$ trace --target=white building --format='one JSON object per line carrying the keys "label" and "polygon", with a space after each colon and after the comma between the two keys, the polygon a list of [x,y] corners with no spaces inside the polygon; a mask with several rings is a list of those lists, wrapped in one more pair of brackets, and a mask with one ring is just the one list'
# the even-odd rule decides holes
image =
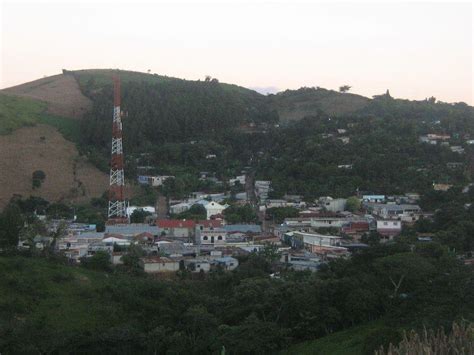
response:
{"label": "white building", "polygon": [[146,257],[140,259],[139,263],[145,272],[150,273],[160,273],[175,272],[179,270],[179,260],[165,257]]}
{"label": "white building", "polygon": [[210,219],[211,217],[212,216],[220,214],[227,208],[230,206],[226,205],[222,205],[214,201],[212,201],[210,202],[204,206],[206,210],[207,215],[207,219]]}
{"label": "white building", "polygon": [[198,230],[199,241],[201,245],[225,245],[226,243],[227,237],[227,233],[224,229],[220,228],[214,228],[210,227],[212,228],[203,228],[202,230]]}
{"label": "white building", "polygon": [[205,259],[186,259],[184,262],[184,267],[185,265],[186,269],[194,273],[205,272],[205,273],[210,271],[211,266],[209,261]]}
{"label": "white building", "polygon": [[127,217],[130,217],[136,209],[137,210],[144,210],[142,211],[148,212],[152,214],[155,214],[155,208],[152,206],[141,206],[143,207],[135,206],[128,206],[126,210]]}
{"label": "white building", "polygon": [[244,175],[239,175],[241,176],[236,176],[236,177],[229,180],[229,184],[232,186],[236,184],[238,181],[240,184],[241,185],[245,185],[246,181],[246,176]]}
{"label": "white building", "polygon": [[346,203],[347,199],[341,198],[334,199],[328,196],[329,197],[323,197],[319,199],[319,202],[320,206],[324,207],[325,210],[332,212],[340,212],[345,210]]}
{"label": "white building", "polygon": [[402,223],[401,221],[393,220],[378,220],[377,223],[377,232],[383,236],[387,239],[391,239],[396,235],[400,234],[402,227]]}

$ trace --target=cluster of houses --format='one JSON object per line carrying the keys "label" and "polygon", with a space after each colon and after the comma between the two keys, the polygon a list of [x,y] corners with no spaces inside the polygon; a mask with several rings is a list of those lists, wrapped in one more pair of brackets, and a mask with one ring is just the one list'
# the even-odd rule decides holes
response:
{"label": "cluster of houses", "polygon": [[451,137],[451,135],[443,134],[430,133],[430,134],[420,136],[419,139],[420,142],[429,144],[434,145],[438,145],[448,147],[451,151],[459,154],[463,154],[465,152],[465,148],[461,145],[452,145],[452,138],[456,139],[457,144],[463,144],[467,146],[474,144],[474,140],[470,139],[471,137],[467,134],[461,135],[457,134]]}
{"label": "cluster of houses", "polygon": [[420,207],[416,203],[420,196],[415,193],[408,193],[403,196],[364,195],[360,198],[361,206],[361,211],[353,212],[346,211],[346,199],[335,199],[328,197],[319,198],[313,206],[307,206],[299,212],[299,217],[286,218],[282,224],[275,227],[274,233],[285,244],[292,248],[283,252],[280,260],[296,270],[307,269],[316,271],[321,264],[331,259],[350,256],[352,252],[369,246],[361,242],[363,236],[368,235],[372,232],[377,232],[381,242],[388,242],[401,233],[403,224],[412,224],[424,215]]}
{"label": "cluster of houses", "polygon": [[[403,196],[365,195],[358,197],[361,208],[354,212],[347,211],[347,199],[324,196],[311,203],[305,202],[301,195],[286,195],[279,199],[270,199],[271,181],[257,180],[253,189],[258,202],[258,209],[265,217],[265,211],[270,208],[291,207],[298,210],[298,217],[287,218],[280,224],[276,225],[267,219],[258,224],[226,224],[224,213],[229,196],[224,193],[193,192],[187,199],[169,201],[169,218],[158,218],[154,207],[129,206],[126,213],[130,216],[137,208],[151,213],[146,223],[119,225],[107,225],[104,232],[97,232],[95,226],[68,221],[64,234],[57,242],[56,248],[71,260],[78,263],[100,251],[109,253],[112,264],[123,264],[122,258],[131,245],[139,245],[145,254],[138,262],[146,273],[172,273],[179,270],[188,270],[192,272],[206,273],[214,269],[232,270],[239,266],[238,257],[250,253],[258,252],[268,245],[276,246],[280,256],[278,266],[286,268],[315,271],[330,259],[349,257],[351,253],[369,245],[363,243],[363,236],[375,231],[383,243],[389,241],[402,232],[402,225],[415,223],[424,214],[417,203],[420,196],[415,193],[408,193]],[[202,205],[206,212],[204,220],[179,219],[175,217],[196,205]],[[157,186],[173,176],[144,176],[139,176],[140,183]],[[229,179],[229,185],[246,185],[246,174]],[[246,193],[236,195],[233,203],[246,204],[250,202]],[[60,221],[49,221],[50,229],[57,229]],[[43,240],[38,240],[38,247]]]}

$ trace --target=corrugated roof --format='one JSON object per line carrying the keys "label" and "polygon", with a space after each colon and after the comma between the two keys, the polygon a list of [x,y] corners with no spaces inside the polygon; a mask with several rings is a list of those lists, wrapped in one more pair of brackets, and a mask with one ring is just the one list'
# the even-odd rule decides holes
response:
{"label": "corrugated roof", "polygon": [[170,220],[162,219],[164,220],[159,220],[158,219],[157,224],[159,228],[194,228],[195,226],[195,222],[191,220]]}

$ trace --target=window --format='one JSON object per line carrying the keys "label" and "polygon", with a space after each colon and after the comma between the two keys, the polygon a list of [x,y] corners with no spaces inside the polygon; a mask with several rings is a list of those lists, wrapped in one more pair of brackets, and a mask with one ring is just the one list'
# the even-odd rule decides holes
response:
{"label": "window", "polygon": [[204,240],[208,240],[208,236],[204,236],[203,239]]}
{"label": "window", "polygon": [[222,236],[219,235],[218,238],[218,240],[222,240]]}

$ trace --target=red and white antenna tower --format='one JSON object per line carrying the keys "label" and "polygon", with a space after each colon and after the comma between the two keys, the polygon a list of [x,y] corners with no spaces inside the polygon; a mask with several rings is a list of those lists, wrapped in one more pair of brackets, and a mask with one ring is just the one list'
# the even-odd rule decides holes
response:
{"label": "red and white antenna tower", "polygon": [[120,81],[118,76],[114,76],[114,108],[113,115],[112,138],[110,177],[109,195],[108,218],[108,224],[115,224],[128,223],[128,220],[126,212],[126,203],[124,199],[124,161],[122,137],[122,124],[120,104]]}

